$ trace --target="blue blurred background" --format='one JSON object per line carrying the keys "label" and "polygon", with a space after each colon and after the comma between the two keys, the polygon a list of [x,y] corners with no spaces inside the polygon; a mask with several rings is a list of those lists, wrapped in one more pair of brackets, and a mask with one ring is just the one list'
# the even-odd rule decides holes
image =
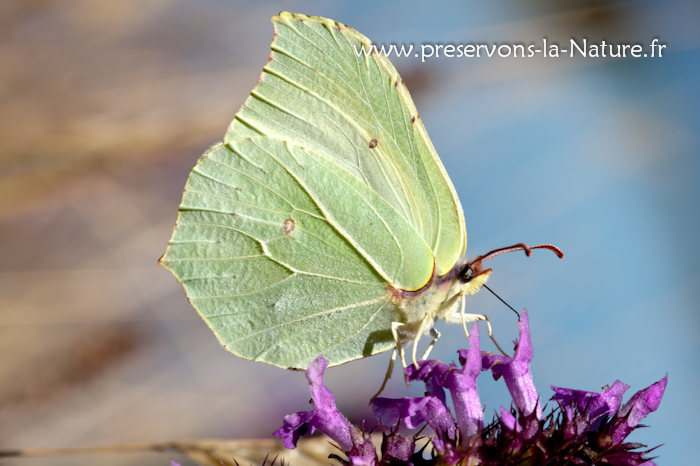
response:
{"label": "blue blurred background", "polygon": [[[217,437],[269,437],[287,413],[307,409],[308,392],[303,375],[239,359],[223,350],[187,302],[177,281],[155,263],[168,242],[187,174],[201,153],[220,138],[266,64],[273,32],[270,17],[282,10],[325,16],[350,25],[379,44],[539,43],[544,38],[566,46],[571,38],[649,45],[655,37],[666,46],[662,58],[459,58],[393,60],[413,96],[424,123],[463,203],[471,256],[517,242],[557,244],[567,255],[562,261],[547,252],[501,256],[488,265],[495,270],[489,285],[514,307],[529,309],[535,356],[531,369],[542,398],[550,398],[552,385],[597,391],[618,379],[632,386],[628,396],[669,374],[668,387],[661,406],[629,440],[657,446],[658,464],[695,464],[700,409],[699,330],[700,195],[700,5],[693,1],[622,2],[531,0],[519,2],[426,2],[214,1],[51,2],[7,0],[0,8],[0,352],[0,448],[54,447]],[[330,370],[326,377],[342,411],[355,420],[372,417],[366,402],[377,388],[388,361],[388,353]],[[154,453],[121,456],[8,460],[8,465],[166,465],[167,458]],[[468,300],[469,310],[488,314],[502,345],[517,337],[514,314],[484,291]],[[504,386],[483,373],[479,383],[487,419],[510,399]],[[466,342],[459,326],[446,327],[433,355],[449,362]],[[397,371],[386,395],[407,395]]]}

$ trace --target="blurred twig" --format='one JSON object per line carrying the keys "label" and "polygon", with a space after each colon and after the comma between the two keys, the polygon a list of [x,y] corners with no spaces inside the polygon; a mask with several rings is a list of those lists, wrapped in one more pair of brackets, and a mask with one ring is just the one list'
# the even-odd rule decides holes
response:
{"label": "blurred twig", "polygon": [[262,465],[266,458],[284,462],[284,464],[304,466],[329,465],[328,455],[340,453],[324,435],[300,440],[296,449],[288,451],[279,439],[220,440],[216,439],[201,440],[129,444],[110,446],[63,448],[49,448],[10,450],[0,450],[0,457],[29,457],[128,453],[149,451],[164,452],[177,452],[185,455],[193,461],[202,466],[234,466],[236,461],[240,464]]}

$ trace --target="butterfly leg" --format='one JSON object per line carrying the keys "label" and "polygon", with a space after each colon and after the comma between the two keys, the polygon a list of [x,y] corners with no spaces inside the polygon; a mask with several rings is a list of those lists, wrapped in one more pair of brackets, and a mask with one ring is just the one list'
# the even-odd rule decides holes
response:
{"label": "butterfly leg", "polygon": [[466,325],[467,322],[472,322],[476,321],[481,320],[485,321],[489,337],[497,348],[504,356],[509,357],[503,350],[500,346],[495,339],[493,335],[492,328],[489,320],[487,316],[478,314],[464,314],[465,306],[464,299],[462,299],[460,309],[460,319],[466,336],[469,338],[469,334]]}
{"label": "butterfly leg", "polygon": [[[412,352],[413,363],[416,369],[418,369],[417,360],[416,358],[417,354],[417,349],[418,343],[424,331],[427,324],[431,319],[433,317],[429,314],[426,314],[420,322],[419,326],[414,336]],[[405,370],[405,361],[403,361],[404,365]],[[432,346],[433,342],[428,346]]]}
{"label": "butterfly leg", "polygon": [[439,331],[438,332],[435,328],[431,328],[430,333],[430,334],[433,338],[433,339],[423,354],[420,359],[421,361],[426,360],[430,353],[433,347],[441,335]]}
{"label": "butterfly leg", "polygon": [[378,397],[383,391],[386,385],[392,374],[394,368],[396,356],[398,352],[398,346],[393,348],[391,356],[389,365],[383,381],[379,389],[376,394],[372,396],[370,400],[370,404],[373,399]]}
{"label": "butterfly leg", "polygon": [[466,325],[465,312],[465,303],[464,294],[461,295],[460,312],[460,317],[463,329],[468,340],[469,337],[469,333]]}
{"label": "butterfly leg", "polygon": [[[407,388],[409,385],[405,371],[407,364],[405,358],[405,353],[404,349],[399,333],[400,328],[406,325],[406,324],[398,322],[392,322],[391,327],[392,334],[395,340],[396,344],[395,349],[399,354],[402,365],[404,376],[404,380]],[[393,368],[393,361],[392,363],[392,370]]]}
{"label": "butterfly leg", "polygon": [[404,369],[407,365],[405,359],[405,352],[401,340],[399,333],[399,329],[405,325],[400,322],[392,322],[391,327],[392,334],[394,338],[396,344],[395,348],[398,352]]}

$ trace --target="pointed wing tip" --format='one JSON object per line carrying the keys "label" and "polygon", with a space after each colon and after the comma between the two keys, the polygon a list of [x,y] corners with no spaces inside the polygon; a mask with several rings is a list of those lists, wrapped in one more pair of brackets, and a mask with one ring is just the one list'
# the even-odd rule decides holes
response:
{"label": "pointed wing tip", "polygon": [[158,265],[172,272],[171,268],[169,267],[170,263],[168,259],[166,257],[168,254],[168,249],[166,249],[166,250],[160,257],[157,261]]}

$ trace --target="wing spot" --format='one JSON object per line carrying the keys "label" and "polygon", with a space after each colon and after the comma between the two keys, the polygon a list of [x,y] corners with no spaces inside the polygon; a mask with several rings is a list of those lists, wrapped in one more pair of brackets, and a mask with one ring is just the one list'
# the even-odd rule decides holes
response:
{"label": "wing spot", "polygon": [[412,116],[411,118],[411,122],[414,123],[415,123],[416,119],[416,116]]}
{"label": "wing spot", "polygon": [[284,235],[289,237],[291,239],[295,239],[289,235],[294,231],[296,227],[296,223],[293,219],[289,218],[284,221],[282,226],[283,228]]}
{"label": "wing spot", "polygon": [[369,148],[371,149],[376,148],[378,144],[378,140],[375,138],[374,138],[370,140],[369,144]]}

